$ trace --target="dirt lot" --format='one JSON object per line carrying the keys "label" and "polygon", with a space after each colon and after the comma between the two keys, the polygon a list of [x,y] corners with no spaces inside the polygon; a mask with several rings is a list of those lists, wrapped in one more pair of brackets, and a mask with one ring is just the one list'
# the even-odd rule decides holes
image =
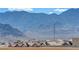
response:
{"label": "dirt lot", "polygon": [[13,48],[15,47],[12,47],[8,48],[0,48],[0,50],[79,50],[79,47],[75,48],[77,47],[31,47],[25,48],[27,47],[23,48],[19,47]]}

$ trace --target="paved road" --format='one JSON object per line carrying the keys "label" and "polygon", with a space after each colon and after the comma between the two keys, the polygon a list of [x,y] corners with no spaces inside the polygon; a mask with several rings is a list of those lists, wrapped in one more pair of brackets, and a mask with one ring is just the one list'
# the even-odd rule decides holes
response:
{"label": "paved road", "polygon": [[9,48],[0,48],[0,50],[79,50],[79,47],[75,48],[77,47],[31,47],[25,48],[27,47],[23,48],[19,47],[21,48],[16,47],[18,48],[11,47]]}

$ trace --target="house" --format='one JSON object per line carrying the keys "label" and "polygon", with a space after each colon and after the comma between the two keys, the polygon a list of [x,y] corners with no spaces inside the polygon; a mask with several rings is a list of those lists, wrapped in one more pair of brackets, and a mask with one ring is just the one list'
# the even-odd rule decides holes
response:
{"label": "house", "polygon": [[74,47],[79,47],[79,38],[72,38],[72,42]]}

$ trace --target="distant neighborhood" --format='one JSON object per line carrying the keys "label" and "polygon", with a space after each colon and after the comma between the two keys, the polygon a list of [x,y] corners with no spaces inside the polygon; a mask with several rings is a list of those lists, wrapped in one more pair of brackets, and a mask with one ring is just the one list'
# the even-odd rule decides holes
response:
{"label": "distant neighborhood", "polygon": [[23,41],[21,40],[17,40],[13,42],[0,42],[0,46],[1,48],[8,47],[79,47],[79,38],[72,38],[74,39],[66,40],[57,39],[55,40],[27,40]]}

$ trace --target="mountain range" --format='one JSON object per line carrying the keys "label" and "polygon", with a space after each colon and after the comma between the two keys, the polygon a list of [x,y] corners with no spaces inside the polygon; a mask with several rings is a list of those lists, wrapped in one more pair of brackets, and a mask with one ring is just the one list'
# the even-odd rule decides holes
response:
{"label": "mountain range", "polygon": [[8,24],[1,24],[0,22],[0,37],[3,36],[3,37],[6,36],[15,36],[16,37],[23,36],[23,33],[17,29],[15,28],[14,28]]}
{"label": "mountain range", "polygon": [[[31,13],[23,11],[14,11],[10,12],[12,11],[8,12],[10,11],[4,13],[0,13],[0,23],[4,24],[8,24],[12,26],[14,28],[16,28],[21,31],[26,35],[29,37],[36,38],[40,38],[38,39],[43,38],[43,39],[46,38],[44,39],[49,38],[53,38],[54,30],[54,24],[56,28],[55,27],[56,33],[56,37],[59,38],[65,38],[78,37],[79,33],[79,8],[74,9],[72,8],[58,15],[56,14],[50,14],[50,15],[42,13]],[[9,32],[11,30],[16,37],[17,34],[18,36],[18,34],[14,32],[16,31],[12,31],[11,29],[10,27]],[[0,29],[1,33],[2,31],[2,29]],[[9,34],[13,34],[11,33],[9,33]],[[5,28],[7,27],[6,25]],[[16,29],[15,30],[18,32]],[[2,27],[4,27],[3,25]],[[3,31],[5,31],[4,29]]]}

